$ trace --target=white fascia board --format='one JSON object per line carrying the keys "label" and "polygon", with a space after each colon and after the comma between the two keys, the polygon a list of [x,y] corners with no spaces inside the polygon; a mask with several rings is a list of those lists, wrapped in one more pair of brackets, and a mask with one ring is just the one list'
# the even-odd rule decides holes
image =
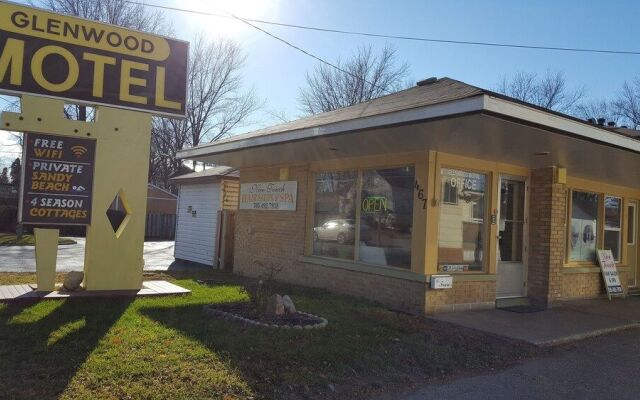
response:
{"label": "white fascia board", "polygon": [[485,99],[484,110],[518,119],[570,133],[575,136],[631,150],[631,151],[640,152],[640,141],[635,139],[630,138],[593,125],[585,121],[584,123],[577,121],[520,104],[511,102],[488,95],[484,95]]}
{"label": "white fascia board", "polygon": [[179,151],[177,155],[178,159],[189,159],[249,148],[282,143],[304,139],[308,139],[345,132],[367,129],[455,115],[473,112],[482,111],[484,102],[483,95],[479,95],[474,97],[416,108],[367,117],[352,119],[328,124],[322,126],[276,133],[217,143],[212,143]]}

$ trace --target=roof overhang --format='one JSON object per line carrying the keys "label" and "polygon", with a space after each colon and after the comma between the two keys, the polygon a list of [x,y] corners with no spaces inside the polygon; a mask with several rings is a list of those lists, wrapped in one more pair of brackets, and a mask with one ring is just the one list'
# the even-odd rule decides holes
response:
{"label": "roof overhang", "polygon": [[[301,164],[313,161],[424,150],[434,150],[533,168],[554,165],[569,168],[571,174],[636,187],[640,181],[640,141],[579,120],[482,93],[474,97],[379,115],[336,122],[317,127],[280,132],[261,136],[245,137],[204,145],[179,152],[178,157],[242,168],[290,163]],[[546,156],[536,155],[548,152]]]}

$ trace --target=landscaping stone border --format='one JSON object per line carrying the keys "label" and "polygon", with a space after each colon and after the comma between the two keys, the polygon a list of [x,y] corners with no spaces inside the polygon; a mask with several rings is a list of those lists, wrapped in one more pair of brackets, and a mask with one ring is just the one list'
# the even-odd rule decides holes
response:
{"label": "landscaping stone border", "polygon": [[297,313],[322,320],[319,323],[310,325],[288,325],[270,324],[247,318],[237,314],[217,309],[211,305],[203,305],[203,310],[206,314],[226,320],[238,322],[245,325],[268,328],[283,329],[308,330],[325,328],[328,324],[328,320],[320,316],[300,311],[297,311]]}

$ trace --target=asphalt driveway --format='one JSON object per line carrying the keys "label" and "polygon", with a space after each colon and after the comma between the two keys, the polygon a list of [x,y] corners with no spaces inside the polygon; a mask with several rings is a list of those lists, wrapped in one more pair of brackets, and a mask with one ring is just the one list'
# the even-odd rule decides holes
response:
{"label": "asphalt driveway", "polygon": [[[0,246],[0,272],[35,272],[35,246]],[[144,249],[145,271],[160,271],[167,270],[174,261],[174,241],[150,241],[145,243]],[[60,245],[58,248],[57,271],[64,272],[75,270],[82,271],[83,269],[85,238],[73,238],[78,244],[66,245]]]}
{"label": "asphalt driveway", "polygon": [[603,399],[636,400],[640,391],[640,331],[636,329],[629,330],[582,341],[569,346],[566,345],[553,350],[550,355],[535,359],[499,372],[458,379],[446,384],[430,385],[404,397],[394,396],[394,399],[412,400],[435,399],[469,399],[506,400],[517,399],[521,400],[536,399],[546,400],[559,399]]}

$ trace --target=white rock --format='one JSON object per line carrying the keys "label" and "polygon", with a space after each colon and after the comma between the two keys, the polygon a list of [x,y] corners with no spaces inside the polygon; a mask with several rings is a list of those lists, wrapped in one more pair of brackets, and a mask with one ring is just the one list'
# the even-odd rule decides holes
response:
{"label": "white rock", "polygon": [[282,298],[284,309],[286,314],[296,314],[296,308],[292,300],[288,295],[284,295]]}
{"label": "white rock", "polygon": [[68,291],[74,291],[79,289],[84,277],[84,273],[79,271],[72,271],[66,274],[63,284],[63,288]]}

